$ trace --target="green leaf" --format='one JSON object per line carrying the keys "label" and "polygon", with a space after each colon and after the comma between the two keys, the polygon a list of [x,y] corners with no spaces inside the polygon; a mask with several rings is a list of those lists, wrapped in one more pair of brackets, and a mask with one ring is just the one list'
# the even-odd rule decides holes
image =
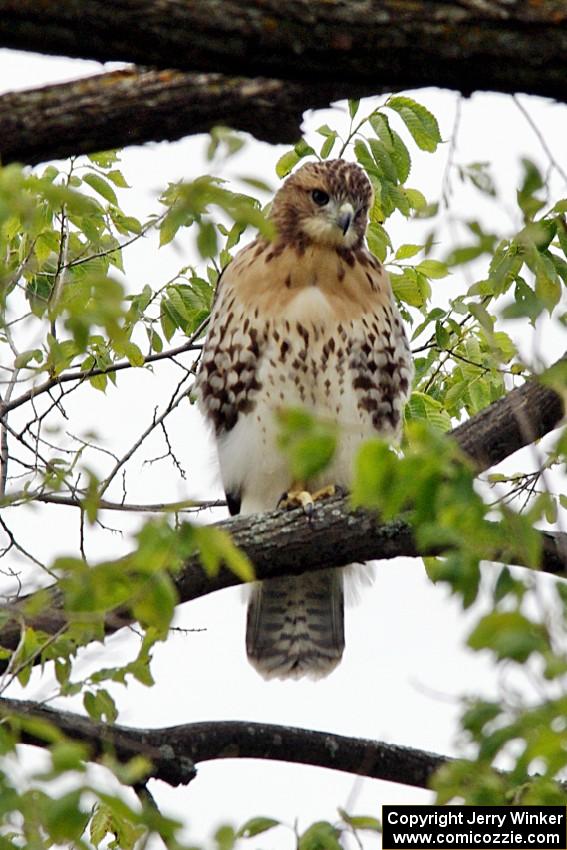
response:
{"label": "green leaf", "polygon": [[437,321],[435,325],[435,337],[437,344],[439,348],[444,349],[448,346],[450,339],[450,335],[449,331],[446,326],[441,323],[443,322]]}
{"label": "green leaf", "polygon": [[411,161],[408,149],[397,132],[391,128],[388,118],[380,112],[376,111],[369,119],[371,125],[374,131],[380,139],[388,152],[390,158],[395,167],[398,181],[403,184],[409,176],[411,165]]}
{"label": "green leaf", "polygon": [[118,156],[116,151],[111,150],[88,155],[88,159],[92,161],[95,164],[105,169],[118,162]]}
{"label": "green leaf", "polygon": [[467,642],[471,648],[477,650],[488,649],[492,651],[498,659],[511,659],[518,662],[523,663],[535,652],[542,652],[546,645],[543,627],[530,620],[518,611],[495,611],[488,614],[481,619],[470,635]]}
{"label": "green leaf", "polygon": [[238,837],[250,838],[265,832],[280,824],[280,821],[266,817],[255,817],[250,819],[240,828],[236,834],[237,839]]}
{"label": "green leaf", "polygon": [[437,213],[437,205],[428,205],[425,196],[417,189],[407,187],[403,189],[409,204],[412,209],[415,210],[418,217],[429,217]]}
{"label": "green leaf", "polygon": [[354,146],[354,151],[358,162],[364,169],[364,170],[370,174],[376,174],[376,165],[374,160],[366,143],[359,139],[356,139]]}
{"label": "green leaf", "polygon": [[535,251],[533,255],[534,261],[534,269],[536,277],[535,293],[537,298],[543,303],[550,313],[559,302],[561,298],[562,285],[554,265],[548,254]]}
{"label": "green leaf", "polygon": [[496,196],[496,188],[489,170],[491,164],[487,162],[474,162],[467,165],[458,167],[458,171],[460,176],[463,181],[468,180],[481,192],[492,197]]}
{"label": "green leaf", "polygon": [[91,186],[91,187],[107,201],[115,206],[118,206],[118,200],[115,192],[111,185],[104,178],[97,174],[89,173],[83,177],[84,182]]}
{"label": "green leaf", "polygon": [[421,251],[423,250],[424,245],[410,244],[402,244],[397,250],[395,254],[395,259],[402,260],[411,258]]}
{"label": "green leaf", "polygon": [[303,158],[314,154],[315,152],[312,147],[307,144],[304,140],[300,140],[291,151],[289,151],[282,156],[276,164],[276,173],[278,177],[282,178],[288,175],[299,161]]}
{"label": "green leaf", "polygon": [[340,832],[331,824],[324,821],[313,823],[300,837],[297,846],[297,850],[343,850],[339,840]]}
{"label": "green leaf", "polygon": [[231,128],[220,125],[212,128],[210,132],[210,143],[207,150],[207,159],[212,160],[218,150],[221,146],[225,148],[227,156],[231,156],[241,150],[245,143],[244,139],[239,135],[237,135]]}
{"label": "green leaf", "polygon": [[109,212],[111,218],[119,233],[126,235],[134,234],[139,235],[142,231],[142,226],[140,221],[134,216],[126,216],[121,210],[116,207],[110,207]]}
{"label": "green leaf", "polygon": [[89,749],[86,744],[73,741],[60,741],[50,748],[53,770],[59,773],[72,770],[84,771],[85,767],[85,762],[89,756]]}
{"label": "green leaf", "polygon": [[89,826],[89,830],[90,840],[97,848],[106,836],[110,833],[114,833],[114,819],[111,811],[105,805],[97,804]]}
{"label": "green leaf", "polygon": [[403,269],[402,274],[391,273],[390,278],[394,295],[397,299],[420,309],[424,307],[431,293],[427,279],[423,276],[419,276],[414,269],[408,267]]}
{"label": "green leaf", "polygon": [[86,691],[83,696],[83,704],[90,717],[98,721],[104,721],[108,723],[114,723],[118,714],[115,703],[109,693],[104,689],[100,689],[95,692],[90,691]]}
{"label": "green leaf", "polygon": [[351,119],[354,119],[358,111],[360,103],[360,99],[348,99],[348,105],[349,115]]}
{"label": "green leaf", "polygon": [[435,429],[441,432],[445,432],[451,429],[451,419],[441,403],[429,395],[418,391],[414,391],[411,396],[406,409],[406,417],[408,421],[415,420],[423,420],[427,422]]}
{"label": "green leaf", "polygon": [[536,296],[534,292],[522,278],[518,277],[516,281],[515,290],[515,300],[512,304],[508,304],[502,311],[503,318],[510,319],[529,318],[532,325],[545,308],[544,303]]}
{"label": "green leaf", "polygon": [[476,700],[467,708],[461,720],[463,728],[471,733],[477,739],[482,733],[485,727],[498,717],[501,713],[502,709],[498,703],[481,700]]}
{"label": "green leaf", "polygon": [[337,133],[328,136],[321,147],[320,153],[321,159],[327,159],[330,155],[337,139]]}
{"label": "green leaf", "polygon": [[377,440],[369,440],[360,447],[355,462],[355,474],[351,497],[354,505],[380,509],[383,503],[383,492],[388,483],[395,457],[392,449],[384,442]]}
{"label": "green leaf", "polygon": [[112,765],[112,770],[115,775],[123,785],[134,785],[139,784],[150,776],[152,771],[152,762],[141,754],[130,759],[126,763],[118,762]]}
{"label": "green leaf", "polygon": [[367,242],[370,250],[381,262],[385,261],[388,249],[391,248],[390,238],[387,232],[381,224],[375,221],[371,221],[367,233]]}
{"label": "green leaf", "polygon": [[206,258],[215,256],[218,250],[217,237],[217,232],[213,223],[209,221],[202,221],[200,224],[197,239],[197,246],[201,257]]}
{"label": "green leaf", "polygon": [[105,374],[99,374],[101,375],[96,375],[89,378],[89,382],[92,387],[98,391],[105,392],[106,388],[108,384],[108,376]]}
{"label": "green leaf", "polygon": [[405,96],[393,96],[388,99],[386,106],[399,114],[419,148],[426,151],[434,152],[441,141],[438,123],[436,119],[424,106]]}
{"label": "green leaf", "polygon": [[355,829],[367,830],[381,832],[382,829],[380,820],[372,816],[355,816],[349,815],[344,809],[339,808],[339,813],[344,822],[350,825]]}
{"label": "green leaf", "polygon": [[121,171],[117,170],[112,170],[107,172],[106,177],[110,180],[117,186],[121,188],[130,188],[130,187],[123,175]]}
{"label": "green leaf", "polygon": [[254,579],[254,570],[247,556],[237,548],[228,534],[221,529],[209,526],[207,527],[197,527],[193,529],[195,542],[198,548],[202,565],[208,575],[213,576],[217,575],[220,567],[224,565],[244,581],[250,581]]}
{"label": "green leaf", "polygon": [[80,803],[82,793],[80,789],[68,793],[57,799],[51,798],[45,809],[45,826],[49,835],[54,842],[60,844],[79,841],[88,821],[88,815],[81,810]]}
{"label": "green leaf", "polygon": [[[403,140],[395,130],[391,130],[393,141],[393,148],[391,155],[396,165],[399,182],[403,184],[409,176],[411,169],[411,160],[409,152]],[[414,203],[408,198],[413,207],[416,208]],[[415,190],[406,190],[409,191],[417,191]]]}
{"label": "green leaf", "polygon": [[517,352],[516,345],[507,333],[499,330],[492,335],[491,343],[502,362],[507,363],[514,357]]}
{"label": "green leaf", "polygon": [[294,167],[301,159],[293,148],[292,150],[288,151],[282,155],[276,164],[276,173],[279,178],[283,178],[290,174]]}
{"label": "green leaf", "polygon": [[170,306],[167,299],[163,296],[160,307],[160,324],[165,337],[168,342],[170,341],[178,327],[177,321],[171,313]]}
{"label": "green leaf", "polygon": [[145,362],[144,356],[139,347],[134,343],[128,340],[122,347],[125,355],[131,365],[138,367],[143,366]]}
{"label": "green leaf", "polygon": [[131,606],[133,614],[138,621],[146,627],[153,626],[160,635],[166,633],[169,627],[175,611],[175,607],[178,601],[178,594],[171,578],[167,573],[160,571],[148,576],[134,598]]}
{"label": "green leaf", "polygon": [[223,825],[216,830],[214,837],[216,844],[217,850],[232,850],[235,844],[236,838],[236,834],[233,828],[228,825]]}
{"label": "green leaf", "polygon": [[388,181],[394,184],[398,182],[396,166],[384,144],[378,140],[370,139],[368,143],[374,159],[378,173],[384,177]]}
{"label": "green leaf", "polygon": [[557,234],[557,219],[543,219],[533,222],[528,222],[516,238],[516,242],[520,245],[534,246],[540,251],[547,249]]}
{"label": "green leaf", "polygon": [[278,437],[278,443],[280,447],[287,455],[290,461],[291,469],[294,480],[303,482],[307,486],[308,482],[328,465],[332,459],[336,449],[337,439],[336,426],[332,423],[320,421],[302,409],[289,409],[278,412],[277,417],[280,430]]}
{"label": "green leaf", "polygon": [[447,276],[449,272],[447,265],[443,262],[431,259],[427,259],[422,261],[416,266],[416,270],[424,274],[429,278],[436,279],[440,279]]}
{"label": "green leaf", "polygon": [[445,395],[444,402],[445,408],[456,413],[460,410],[459,402],[462,402],[468,390],[468,382],[463,380],[459,381],[456,381],[453,385],[449,387]]}
{"label": "green leaf", "polygon": [[40,349],[34,349],[32,350],[24,351],[17,355],[14,361],[15,368],[19,369],[27,367],[30,362],[33,361],[40,363],[43,358],[43,354]]}
{"label": "green leaf", "polygon": [[147,331],[148,339],[151,347],[154,352],[160,353],[163,349],[163,342],[159,334],[152,328],[148,328]]}
{"label": "green leaf", "polygon": [[544,187],[545,183],[544,179],[539,169],[535,163],[527,158],[522,158],[523,176],[522,184],[520,188],[517,192],[517,198],[518,204],[523,211],[525,220],[529,221],[541,210],[544,205],[544,201],[536,197],[536,194]]}

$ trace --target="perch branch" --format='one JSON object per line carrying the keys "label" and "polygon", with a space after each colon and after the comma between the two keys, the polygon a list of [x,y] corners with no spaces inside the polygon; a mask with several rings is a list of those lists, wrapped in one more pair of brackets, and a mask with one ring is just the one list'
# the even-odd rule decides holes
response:
{"label": "perch branch", "polygon": [[[410,557],[439,553],[435,548],[424,553],[417,546],[410,523],[401,518],[385,524],[379,522],[374,514],[363,510],[351,511],[347,499],[332,499],[320,504],[309,520],[301,510],[271,512],[258,515],[241,516],[219,523],[219,527],[230,533],[235,544],[247,554],[254,566],[257,578],[262,579],[376,559],[384,560],[402,556]],[[548,433],[558,425],[563,416],[563,401],[554,390],[533,378],[452,431],[448,436],[454,439],[481,472]],[[6,607],[12,618],[0,629],[0,645],[13,650],[19,643],[22,620],[37,629],[52,634],[64,626],[67,618],[62,606],[62,596],[56,585],[42,591],[43,603],[38,613],[33,593]],[[239,583],[241,579],[223,566],[215,576],[206,575],[196,554],[189,558],[175,580],[180,603]],[[543,556],[541,570],[563,576],[567,560],[567,533],[542,533]],[[129,613],[116,609],[106,617],[106,632],[111,633],[132,622]],[[33,611],[33,615],[26,615],[26,608]]]}

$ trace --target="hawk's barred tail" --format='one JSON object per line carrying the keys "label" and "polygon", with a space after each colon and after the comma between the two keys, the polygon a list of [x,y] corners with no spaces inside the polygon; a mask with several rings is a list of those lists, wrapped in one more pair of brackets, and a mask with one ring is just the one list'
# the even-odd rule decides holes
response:
{"label": "hawk's barred tail", "polygon": [[259,583],[253,587],[248,607],[246,644],[249,661],[264,678],[298,678],[305,676],[320,678],[329,674],[340,662],[344,648],[343,570],[329,569],[293,577],[282,577]]}

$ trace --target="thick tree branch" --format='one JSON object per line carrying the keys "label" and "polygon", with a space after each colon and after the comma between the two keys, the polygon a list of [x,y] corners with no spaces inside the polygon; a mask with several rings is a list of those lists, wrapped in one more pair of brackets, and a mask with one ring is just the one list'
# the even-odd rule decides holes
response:
{"label": "thick tree branch", "polygon": [[[261,579],[369,560],[440,553],[434,548],[425,552],[417,547],[411,525],[402,518],[382,525],[374,514],[361,510],[351,511],[346,499],[334,499],[319,504],[309,520],[302,511],[275,511],[259,515],[243,516],[222,522],[219,526],[230,533],[235,544],[246,553],[254,565],[257,577]],[[474,462],[479,473],[554,429],[563,417],[563,402],[555,391],[534,379],[527,382],[452,431],[450,435]],[[7,608],[13,618],[0,629],[0,644],[12,650],[19,644],[21,623],[25,622],[37,629],[53,634],[65,626],[67,619],[62,607],[62,598],[56,585],[45,591],[40,613],[33,593]],[[193,555],[175,579],[180,603],[240,583],[239,578],[226,568],[221,568],[216,576],[207,576],[197,556]],[[567,561],[567,535],[544,533],[542,537],[543,549],[542,571],[564,575]],[[129,614],[118,610],[107,616],[106,631],[111,633],[131,622]],[[33,610],[33,615],[26,615],[27,606]]]}
{"label": "thick tree branch", "polygon": [[[236,721],[204,722],[157,729],[140,729],[96,723],[83,716],[43,707],[36,703],[0,698],[0,715],[39,719],[51,723],[68,737],[88,745],[91,759],[97,759],[109,750],[121,761],[126,761],[136,755],[145,755],[152,763],[151,776],[172,785],[187,784],[195,775],[195,765],[205,761],[228,758],[250,758],[274,760],[313,765],[411,786],[426,788],[433,774],[448,758],[412,748],[292,727]],[[40,746],[48,746],[45,740],[33,733],[24,732],[21,737],[22,742]]]}
{"label": "thick tree branch", "polygon": [[4,163],[16,160],[29,163],[150,141],[171,140],[206,131],[221,122],[269,142],[293,143],[299,138],[302,112],[348,96],[354,98],[398,89],[436,85],[469,93],[481,89],[539,94],[567,101],[567,78],[564,72],[564,57],[567,52],[567,12],[553,0],[479,3],[438,1],[376,0],[296,0],[290,3],[266,0],[261,5],[247,0],[122,0],[113,4],[111,27],[105,0],[69,0],[61,4],[38,3],[33,0],[0,0],[0,45],[94,59],[130,61],[172,70],[126,70],[55,86],[5,95],[0,98],[0,157]]}
{"label": "thick tree branch", "polygon": [[106,61],[113,60],[198,71],[328,82],[330,78],[352,84],[352,97],[360,93],[360,88],[443,86],[470,92],[480,89],[525,92],[567,99],[564,59],[567,52],[567,8],[556,0],[494,0],[486,3],[440,0],[304,0],[283,3],[279,0],[192,0],[118,0],[112,4],[112,22],[106,0],[68,0],[64,3],[38,3],[34,0],[0,0],[0,45]]}
{"label": "thick tree branch", "polygon": [[[46,160],[152,141],[175,140],[187,135],[206,132],[221,123],[253,134],[258,138],[273,143],[292,143],[300,139],[302,114],[306,109],[326,106],[332,100],[347,94],[346,87],[296,83],[260,78],[224,77],[218,74],[192,73],[171,70],[157,71],[129,69],[60,84],[0,96],[0,156],[4,164],[15,161],[34,164]],[[372,93],[368,86],[364,93]]]}

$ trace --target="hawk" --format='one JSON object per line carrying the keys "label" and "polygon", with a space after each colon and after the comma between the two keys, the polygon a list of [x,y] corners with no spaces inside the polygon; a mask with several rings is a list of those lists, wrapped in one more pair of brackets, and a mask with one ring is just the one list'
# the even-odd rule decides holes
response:
{"label": "hawk", "polygon": [[[354,459],[361,442],[375,435],[395,441],[400,432],[404,404],[409,394],[413,371],[408,343],[386,271],[364,244],[373,191],[365,172],[356,164],[339,159],[305,164],[289,177],[276,194],[269,214],[277,232],[272,242],[260,236],[237,254],[221,274],[195,387],[200,409],[215,431],[221,474],[231,515],[276,509],[285,493],[304,503],[308,493],[332,484],[348,490],[352,480]],[[322,677],[335,669],[344,650],[343,570],[335,568],[255,583],[248,604],[246,644],[249,660],[264,678]],[[301,407],[340,426],[340,440],[331,463],[314,481],[293,481],[287,461],[277,447],[277,410],[288,407]]]}

